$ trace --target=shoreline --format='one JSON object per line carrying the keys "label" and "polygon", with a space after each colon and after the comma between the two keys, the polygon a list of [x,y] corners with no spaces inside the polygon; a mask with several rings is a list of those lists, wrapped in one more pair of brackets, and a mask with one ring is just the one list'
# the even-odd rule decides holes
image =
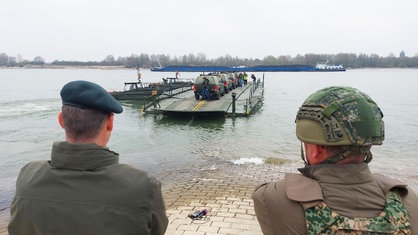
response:
{"label": "shoreline", "polygon": [[[45,65],[35,65],[13,66],[0,66],[0,69],[87,69],[108,70],[137,70],[137,68],[118,65],[118,66],[96,65],[55,65],[47,64]],[[347,71],[360,70],[365,70],[370,69],[377,70],[396,69],[407,70],[411,69],[415,70],[418,69],[418,67],[404,67],[406,68],[398,67],[363,67],[359,68],[348,68]],[[292,71],[270,71],[274,73],[276,72],[281,73],[285,72],[285,73],[289,72],[292,73]],[[140,69],[149,70],[152,68],[146,67],[142,68],[142,67]],[[162,71],[165,72],[173,72],[171,71]]]}
{"label": "shoreline", "polygon": [[[156,177],[162,183],[162,192],[164,199],[166,208],[166,212],[169,222],[166,233],[167,235],[186,234],[208,235],[213,234],[231,234],[254,235],[261,234],[261,229],[255,215],[252,198],[252,193],[256,186],[262,183],[279,180],[284,177],[285,173],[293,172],[297,171],[296,167],[303,167],[296,164],[256,164],[252,163],[242,164],[235,164],[231,162],[224,162],[200,168],[186,169],[162,174]],[[0,235],[7,235],[7,225],[10,218],[10,211],[7,209],[0,212]],[[207,216],[201,220],[192,220],[187,216],[198,210],[204,209],[208,210]],[[412,189],[417,188],[417,185],[410,185]]]}
{"label": "shoreline", "polygon": [[[130,68],[123,66],[104,66],[100,65],[96,66],[91,66],[73,65],[75,66],[67,65],[24,65],[26,66],[16,67],[12,67],[0,66],[0,69],[89,69],[108,70],[136,70],[136,68]],[[142,69],[147,69],[145,68],[139,68]]]}
{"label": "shoreline", "polygon": [[[256,218],[251,197],[253,191],[258,184],[278,179],[283,177],[285,172],[289,172],[290,167],[285,164],[281,165],[267,164],[236,164],[229,162],[196,169],[188,169],[159,175],[157,178],[162,183],[162,191],[166,208],[166,213],[169,219],[169,223],[165,234],[209,234],[245,234],[249,235],[262,233]],[[0,235],[8,235],[7,226],[10,219],[10,208],[0,211]],[[209,211],[205,220],[192,220],[186,216],[192,213],[196,210],[202,210],[206,209]]]}

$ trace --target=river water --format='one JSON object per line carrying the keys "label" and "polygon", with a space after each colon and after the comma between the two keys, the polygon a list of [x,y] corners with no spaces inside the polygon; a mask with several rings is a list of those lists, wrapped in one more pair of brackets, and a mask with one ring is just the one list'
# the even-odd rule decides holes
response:
{"label": "river water", "polygon": [[[258,112],[248,117],[199,119],[191,118],[174,118],[141,113],[141,103],[123,102],[124,112],[116,116],[114,130],[108,145],[110,149],[120,153],[120,162],[132,164],[156,176],[161,173],[208,167],[227,161],[231,161],[237,164],[260,164],[264,158],[273,157],[291,160],[287,165],[290,172],[303,165],[300,159],[300,143],[295,136],[295,115],[300,105],[309,94],[326,86],[337,85],[353,86],[369,94],[382,109],[386,128],[386,139],[383,145],[372,147],[374,158],[370,165],[372,170],[405,181],[418,191],[418,158],[416,154],[418,147],[418,91],[418,69],[362,69],[343,72],[288,72],[264,73],[265,82],[264,104]],[[9,207],[14,193],[14,184],[20,168],[30,161],[49,158],[52,141],[64,140],[64,134],[57,121],[57,115],[61,106],[59,92],[63,85],[70,81],[81,79],[98,83],[108,90],[122,90],[124,81],[136,81],[136,70],[65,69],[0,69],[0,147],[4,153],[0,155],[0,210]],[[175,74],[142,70],[142,82],[155,82]],[[181,78],[196,78],[198,73],[182,73]],[[263,73],[256,73],[256,77],[262,77]]]}

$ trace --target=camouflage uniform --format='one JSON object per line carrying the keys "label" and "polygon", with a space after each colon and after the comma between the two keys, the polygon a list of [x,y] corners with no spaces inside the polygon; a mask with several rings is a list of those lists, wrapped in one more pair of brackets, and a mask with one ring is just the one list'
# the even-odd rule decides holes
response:
{"label": "camouflage uniform", "polygon": [[[253,193],[254,206],[257,217],[263,233],[267,235],[296,234],[309,234],[306,222],[305,208],[311,208],[325,203],[335,214],[351,218],[367,218],[379,216],[385,209],[387,192],[395,190],[408,214],[411,234],[418,235],[418,197],[409,187],[398,181],[379,174],[372,174],[369,169],[367,163],[362,164],[341,164],[337,165],[327,164],[309,166],[299,169],[303,174],[287,173],[284,179],[259,185]],[[330,234],[325,232],[321,234]]]}
{"label": "camouflage uniform", "polygon": [[[308,234],[357,234],[361,232],[363,234],[384,233],[399,234],[410,234],[410,227],[408,215],[398,194],[389,190],[386,195],[386,206],[378,216],[370,218],[353,218],[340,215],[336,213],[323,201],[318,202],[318,204],[314,206],[308,206],[305,210],[305,214],[307,226]],[[302,205],[308,205],[312,203],[302,203]]]}

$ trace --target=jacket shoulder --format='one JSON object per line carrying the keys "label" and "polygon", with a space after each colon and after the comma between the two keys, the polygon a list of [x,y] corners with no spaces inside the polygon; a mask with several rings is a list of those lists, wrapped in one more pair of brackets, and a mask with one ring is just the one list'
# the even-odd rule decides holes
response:
{"label": "jacket shoulder", "polygon": [[293,173],[286,173],[284,182],[286,195],[287,195],[289,199],[300,202],[309,202],[313,201],[324,200],[321,188],[317,181],[299,174]]}
{"label": "jacket shoulder", "polygon": [[40,160],[38,161],[33,161],[28,163],[20,169],[20,174],[19,172],[18,180],[27,179],[29,179],[33,177],[38,171],[42,171],[40,170],[47,165],[49,166],[49,162],[45,160]]}
{"label": "jacket shoulder", "polygon": [[385,194],[389,191],[395,189],[402,195],[404,195],[408,193],[407,184],[392,178],[390,178],[381,174],[375,173],[371,175],[375,181],[383,191]]}

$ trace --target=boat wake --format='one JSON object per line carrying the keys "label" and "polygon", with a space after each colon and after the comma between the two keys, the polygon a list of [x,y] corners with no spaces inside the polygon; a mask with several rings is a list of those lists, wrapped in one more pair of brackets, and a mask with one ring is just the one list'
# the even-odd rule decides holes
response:
{"label": "boat wake", "polygon": [[1,107],[0,112],[0,119],[3,119],[16,117],[27,116],[26,117],[34,115],[39,116],[39,113],[43,115],[48,114],[52,112],[58,112],[60,107],[60,99],[36,99],[34,100],[27,100],[9,101],[0,103]]}

